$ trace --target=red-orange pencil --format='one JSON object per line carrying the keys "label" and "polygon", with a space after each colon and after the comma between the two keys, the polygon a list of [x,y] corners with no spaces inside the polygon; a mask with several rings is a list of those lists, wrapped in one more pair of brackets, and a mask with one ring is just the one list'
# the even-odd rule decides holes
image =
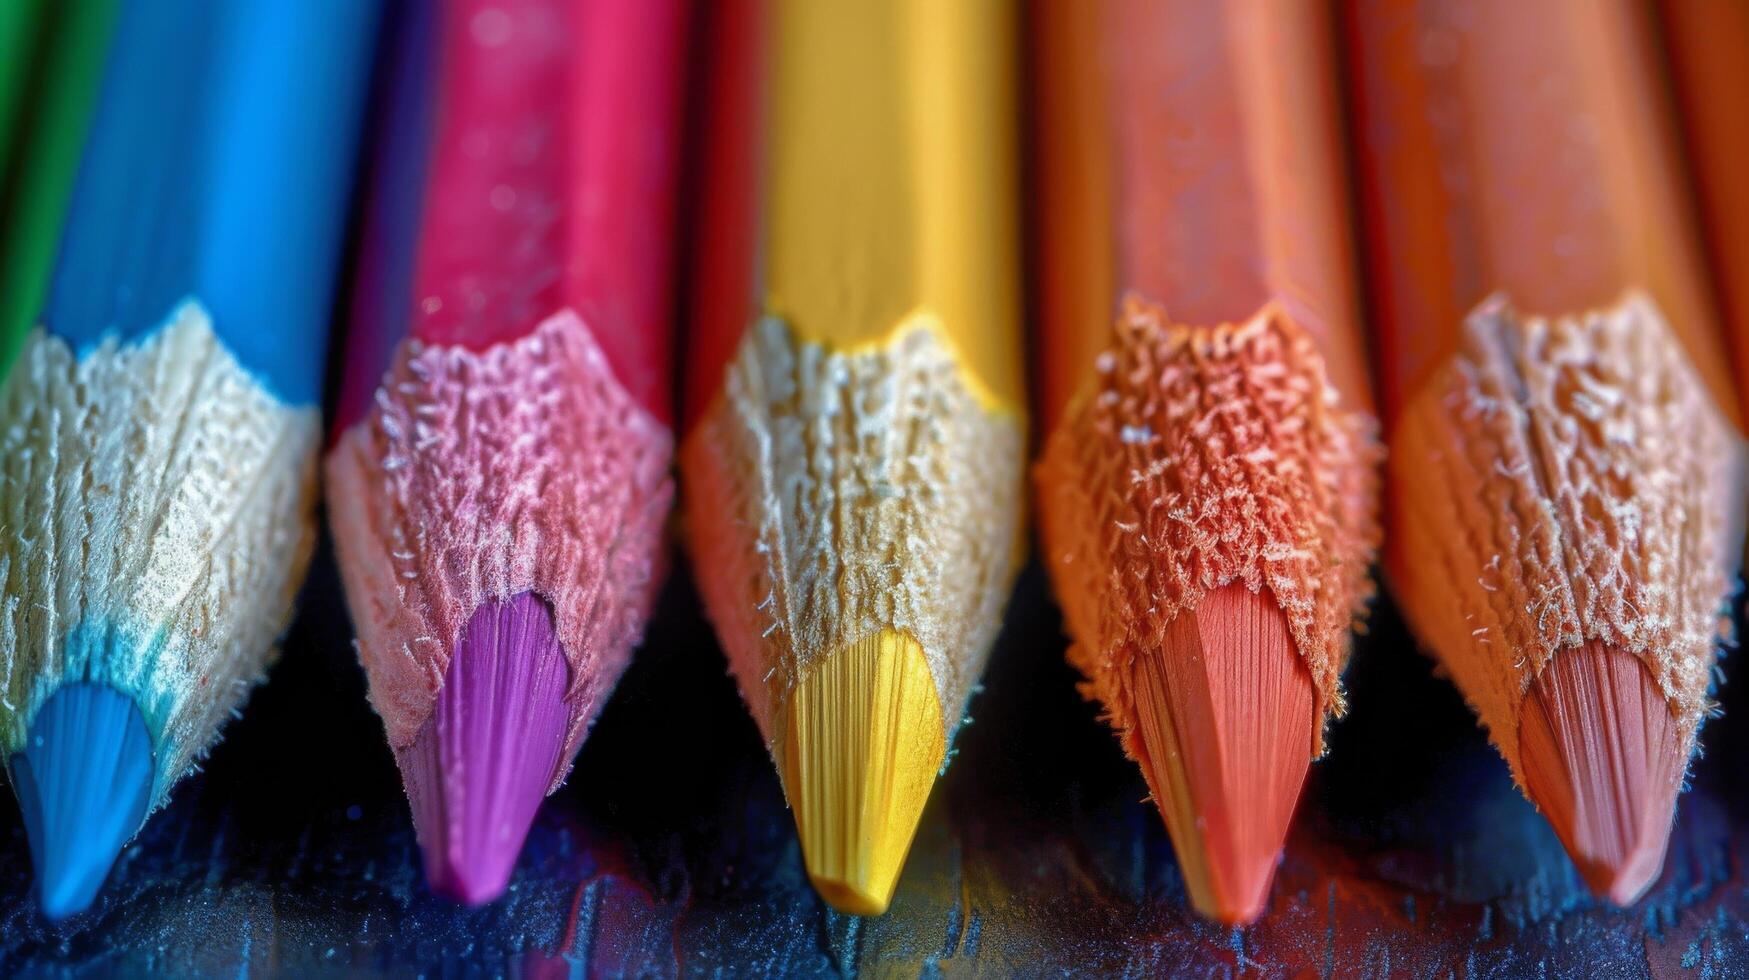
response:
{"label": "red-orange pencil", "polygon": [[1669,60],[1682,113],[1688,151],[1702,207],[1703,225],[1725,325],[1733,346],[1740,401],[1749,389],[1749,170],[1749,125],[1744,124],[1744,97],[1749,94],[1749,4],[1739,0],[1663,0],[1659,5],[1667,39]]}
{"label": "red-orange pencil", "polygon": [[1036,473],[1047,561],[1074,640],[1070,654],[1149,783],[1172,837],[1193,903],[1205,916],[1239,924],[1259,914],[1309,762],[1320,751],[1324,718],[1341,705],[1338,677],[1348,653],[1351,620],[1362,611],[1377,534],[1374,425],[1357,314],[1327,9],[1309,0],[1264,5],[1193,0],[1045,0],[1035,5],[1042,310],[1041,363],[1046,448]]}
{"label": "red-orange pencil", "polygon": [[1648,27],[1628,0],[1546,0],[1525,4],[1448,0],[1362,0],[1349,5],[1362,192],[1389,444],[1387,570],[1405,612],[1484,722],[1521,786],[1551,822],[1590,886],[1620,904],[1641,895],[1661,867],[1675,797],[1704,712],[1729,572],[1737,553],[1741,447],[1725,364],[1652,67]]}

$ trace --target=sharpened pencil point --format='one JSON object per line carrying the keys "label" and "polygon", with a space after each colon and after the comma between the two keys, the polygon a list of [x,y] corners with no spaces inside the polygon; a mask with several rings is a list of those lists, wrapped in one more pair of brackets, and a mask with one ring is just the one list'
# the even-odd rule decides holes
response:
{"label": "sharpened pencil point", "polygon": [[1687,754],[1674,716],[1649,671],[1633,655],[1594,641],[1555,656],[1534,683],[1523,705],[1519,733],[1524,783],[1528,794],[1552,825],[1592,891],[1619,905],[1630,905],[1652,884],[1662,867],[1678,789],[1684,775]]}
{"label": "sharpened pencil point", "polygon": [[504,602],[486,602],[476,609],[458,643],[434,708],[410,747],[398,754],[432,890],[471,906],[495,900],[505,889],[534,816],[560,765],[570,718],[565,701],[569,672],[546,601],[526,591]]}
{"label": "sharpened pencil point", "polygon": [[808,873],[816,889],[838,910],[853,915],[880,915],[888,906],[934,780],[944,761],[946,743],[937,688],[921,647],[908,633],[884,630],[826,656],[793,690],[787,712],[784,786],[796,820]]}
{"label": "sharpened pencil point", "polygon": [[1129,683],[1136,709],[1136,730],[1129,742],[1167,824],[1193,904],[1201,914],[1232,926],[1251,922],[1261,913],[1316,741],[1318,720],[1314,687],[1297,654],[1287,620],[1272,597],[1233,583],[1207,595],[1195,610],[1179,615],[1168,628],[1164,649],[1136,655]]}
{"label": "sharpened pencil point", "polygon": [[63,685],[43,703],[31,724],[26,747],[11,758],[11,773],[27,830],[44,916],[56,922],[87,909],[102,885],[121,850],[145,819],[153,781],[153,748],[140,711],[131,698],[106,685],[79,682]]}

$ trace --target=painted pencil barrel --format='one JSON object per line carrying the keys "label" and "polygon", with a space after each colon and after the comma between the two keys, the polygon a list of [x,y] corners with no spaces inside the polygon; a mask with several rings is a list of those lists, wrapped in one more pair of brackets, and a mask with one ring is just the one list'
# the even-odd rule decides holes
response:
{"label": "painted pencil barrel", "polygon": [[[28,83],[37,94],[34,110],[28,113],[28,131],[18,133],[12,157],[5,165],[4,197],[0,209],[7,219],[0,229],[0,379],[4,378],[27,334],[39,321],[63,230],[68,203],[82,153],[114,25],[118,0],[65,0],[50,7],[47,16],[35,18],[32,37],[39,45],[32,58],[20,56],[8,66],[20,84]],[[7,6],[8,14],[15,17],[40,5],[28,1]]]}
{"label": "painted pencil barrel", "polygon": [[541,799],[563,780],[587,730],[629,662],[664,572],[663,528],[672,499],[669,371],[673,232],[689,7],[678,0],[455,0],[409,6],[398,23],[382,103],[337,424],[326,466],[331,522],[371,694],[401,769],[433,889],[469,904],[489,901],[504,890]]}
{"label": "painted pencil barrel", "polygon": [[1749,91],[1749,5],[1731,0],[1664,0],[1657,4],[1667,43],[1667,58],[1679,102],[1691,168],[1702,209],[1702,223],[1724,324],[1731,343],[1739,399],[1749,399],[1749,180],[1744,179],[1741,161],[1749,156],[1749,129],[1740,121],[1742,93]]}
{"label": "painted pencil barrel", "polygon": [[1704,716],[1730,575],[1740,552],[1743,451],[1717,323],[1711,307],[1642,14],[1631,2],[1566,0],[1520,6],[1484,2],[1383,0],[1348,5],[1355,117],[1382,389],[1390,441],[1388,571],[1404,612],[1479,715],[1520,784],[1548,818],[1595,891],[1625,905],[1649,887],[1661,867],[1676,793]]}
{"label": "painted pencil barrel", "polygon": [[7,173],[18,141],[14,128],[23,98],[23,91],[32,59],[31,52],[40,34],[39,22],[44,0],[18,0],[0,7],[0,175]]}
{"label": "painted pencil barrel", "polygon": [[1364,613],[1377,534],[1376,431],[1360,339],[1327,9],[1310,1],[1269,4],[1060,0],[1032,5],[1038,113],[1035,150],[1041,295],[1041,414],[1049,426],[1036,476],[1043,550],[1073,641],[1069,654],[1143,773],[1164,816],[1197,910],[1225,922],[1247,922],[1260,914],[1310,759],[1321,750],[1324,721],[1342,705],[1339,683],[1353,621]]}
{"label": "painted pencil barrel", "polygon": [[826,899],[843,911],[875,915],[886,909],[928,794],[987,657],[1017,561],[1023,428],[1014,187],[1012,21],[1009,4],[984,0],[960,3],[778,0],[720,5],[712,22],[705,172],[683,448],[689,539],[707,609],[794,808],[809,875]]}
{"label": "painted pencil barrel", "polygon": [[58,918],[88,904],[120,846],[206,749],[264,671],[313,547],[319,377],[379,5],[371,2],[276,0],[220,5],[180,0],[123,0],[74,183],[44,308],[0,394],[0,493],[8,534],[0,552],[1,746],[27,809],[44,910]]}

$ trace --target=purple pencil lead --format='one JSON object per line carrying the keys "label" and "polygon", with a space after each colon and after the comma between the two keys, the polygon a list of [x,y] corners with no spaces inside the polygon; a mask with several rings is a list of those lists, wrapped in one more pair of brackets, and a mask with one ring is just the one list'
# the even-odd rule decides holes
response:
{"label": "purple pencil lead", "polygon": [[490,902],[504,891],[533,818],[561,765],[570,714],[564,700],[569,681],[569,671],[547,602],[528,592],[505,601],[483,603],[471,617],[457,645],[433,711],[410,746],[397,754],[432,889],[471,906]]}

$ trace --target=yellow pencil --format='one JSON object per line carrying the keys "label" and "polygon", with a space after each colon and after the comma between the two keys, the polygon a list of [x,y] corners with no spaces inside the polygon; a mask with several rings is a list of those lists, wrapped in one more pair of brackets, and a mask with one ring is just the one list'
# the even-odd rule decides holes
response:
{"label": "yellow pencil", "polygon": [[1007,0],[769,0],[720,4],[713,31],[706,174],[682,459],[690,544],[701,589],[740,688],[768,743],[796,819],[809,875],[826,899],[846,913],[880,914],[890,899],[928,795],[988,654],[1017,561],[1024,438],[1013,172],[1011,14]]}

